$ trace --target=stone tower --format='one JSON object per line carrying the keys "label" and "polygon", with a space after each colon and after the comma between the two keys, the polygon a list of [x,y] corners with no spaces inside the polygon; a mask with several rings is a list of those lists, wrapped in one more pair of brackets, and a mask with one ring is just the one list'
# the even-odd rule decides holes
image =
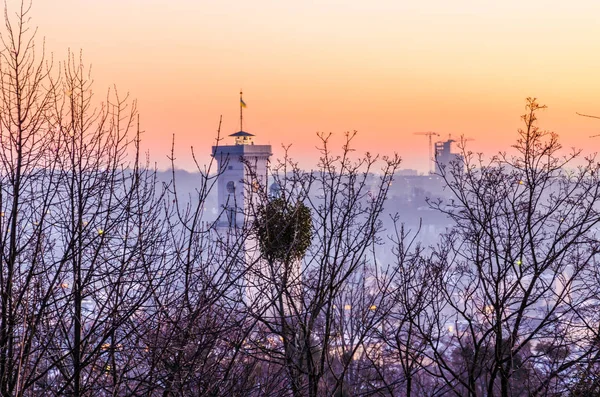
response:
{"label": "stone tower", "polygon": [[255,145],[253,141],[254,135],[244,131],[239,131],[229,136],[234,138],[234,144],[216,146],[212,146],[212,155],[217,162],[219,175],[217,184],[218,196],[218,208],[220,215],[216,227],[228,227],[237,228],[241,227],[250,220],[252,207],[263,194],[258,189],[267,189],[267,169],[269,160],[272,153],[271,145]]}
{"label": "stone tower", "polygon": [[219,218],[216,223],[216,228],[238,258],[239,267],[237,275],[233,275],[237,280],[239,298],[243,299],[246,305],[259,315],[264,316],[271,312],[272,300],[269,293],[271,286],[271,278],[266,275],[267,270],[264,262],[261,258],[258,242],[251,231],[256,206],[263,200],[267,199],[268,183],[268,163],[272,154],[271,145],[255,145],[253,140],[254,135],[241,130],[229,136],[235,139],[233,144],[212,146],[212,155],[218,163],[218,177],[217,182]]}

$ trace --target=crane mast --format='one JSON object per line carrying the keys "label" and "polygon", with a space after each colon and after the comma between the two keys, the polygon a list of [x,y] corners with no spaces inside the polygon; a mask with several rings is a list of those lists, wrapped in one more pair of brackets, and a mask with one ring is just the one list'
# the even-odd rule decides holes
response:
{"label": "crane mast", "polygon": [[440,134],[436,132],[430,131],[426,131],[428,132],[416,132],[413,134],[417,135],[421,135],[428,136],[428,140],[429,144],[428,148],[429,152],[429,172],[431,175],[434,171],[433,170],[433,144],[432,137],[435,136],[440,136]]}

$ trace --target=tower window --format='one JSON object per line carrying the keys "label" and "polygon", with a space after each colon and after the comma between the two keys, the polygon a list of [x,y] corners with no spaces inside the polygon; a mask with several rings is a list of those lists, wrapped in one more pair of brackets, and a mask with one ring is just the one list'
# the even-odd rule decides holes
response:
{"label": "tower window", "polygon": [[233,181],[229,181],[226,186],[227,191],[230,195],[231,194],[235,192],[235,183]]}

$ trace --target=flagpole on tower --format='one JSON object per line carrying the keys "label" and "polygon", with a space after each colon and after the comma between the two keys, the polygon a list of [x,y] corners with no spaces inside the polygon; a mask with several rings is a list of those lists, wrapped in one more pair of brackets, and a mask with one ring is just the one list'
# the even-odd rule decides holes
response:
{"label": "flagpole on tower", "polygon": [[240,89],[240,131],[243,131],[243,107],[244,103],[242,97],[243,92]]}

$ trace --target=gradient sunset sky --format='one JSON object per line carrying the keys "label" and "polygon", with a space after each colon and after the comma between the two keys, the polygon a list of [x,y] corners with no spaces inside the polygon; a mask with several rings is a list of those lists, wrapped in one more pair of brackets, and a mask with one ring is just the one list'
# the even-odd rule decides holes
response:
{"label": "gradient sunset sky", "polygon": [[189,149],[193,145],[201,161],[208,161],[219,119],[223,114],[223,134],[239,131],[239,91],[242,87],[246,104],[244,129],[257,135],[256,143],[270,143],[279,157],[281,144],[292,144],[292,154],[305,168],[316,164],[316,131],[333,132],[339,143],[344,131],[358,130],[357,150],[386,154],[396,151],[404,158],[403,168],[427,169],[427,137],[412,135],[416,131],[433,131],[476,139],[468,144],[473,150],[491,153],[506,149],[514,142],[527,95],[536,97],[549,107],[540,118],[540,125],[558,133],[564,146],[577,146],[593,152],[600,144],[600,138],[588,138],[600,132],[600,120],[578,117],[576,112],[600,115],[600,1],[506,0],[431,0],[409,1],[321,0],[317,1],[257,0],[248,1],[154,0],[33,0],[32,22],[57,61],[66,58],[68,48],[77,52],[83,48],[84,60],[91,64],[98,94],[116,83],[120,92],[129,92],[138,102],[146,147],[162,169],[167,167],[171,136],[175,133],[179,168],[193,169]]}

